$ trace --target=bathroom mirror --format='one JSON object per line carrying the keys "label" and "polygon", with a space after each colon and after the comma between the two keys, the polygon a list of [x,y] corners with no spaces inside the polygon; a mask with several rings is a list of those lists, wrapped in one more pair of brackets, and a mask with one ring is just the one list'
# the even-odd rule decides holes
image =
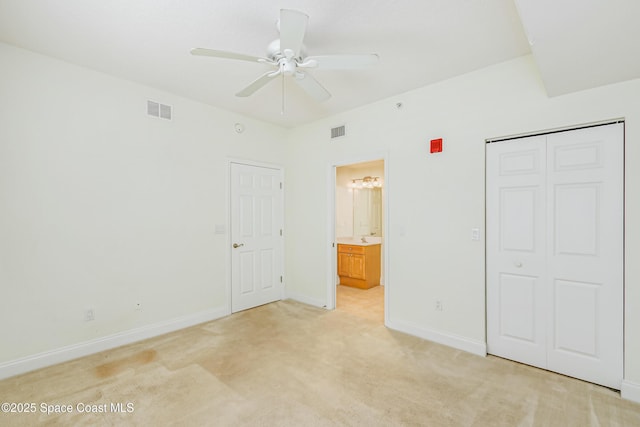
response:
{"label": "bathroom mirror", "polygon": [[374,188],[355,188],[353,191],[353,231],[354,236],[382,236],[382,189],[378,187]]}

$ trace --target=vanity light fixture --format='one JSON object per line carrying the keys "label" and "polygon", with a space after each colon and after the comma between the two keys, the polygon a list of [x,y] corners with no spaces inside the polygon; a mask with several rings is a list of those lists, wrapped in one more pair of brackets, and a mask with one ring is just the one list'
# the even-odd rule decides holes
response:
{"label": "vanity light fixture", "polygon": [[360,179],[353,179],[351,186],[354,188],[382,188],[382,183],[379,177],[366,176]]}

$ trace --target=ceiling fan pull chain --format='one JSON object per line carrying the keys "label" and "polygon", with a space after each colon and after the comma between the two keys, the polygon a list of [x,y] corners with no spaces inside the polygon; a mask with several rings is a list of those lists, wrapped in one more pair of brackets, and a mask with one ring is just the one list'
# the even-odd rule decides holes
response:
{"label": "ceiling fan pull chain", "polygon": [[282,94],[281,99],[282,97],[281,104],[281,115],[284,115],[285,109],[285,85],[284,74],[280,74],[282,75]]}

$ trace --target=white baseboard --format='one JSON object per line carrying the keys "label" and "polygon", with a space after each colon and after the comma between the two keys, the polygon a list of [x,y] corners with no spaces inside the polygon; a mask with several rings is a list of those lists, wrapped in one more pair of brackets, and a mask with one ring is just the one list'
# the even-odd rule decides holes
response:
{"label": "white baseboard", "polygon": [[408,322],[389,320],[386,325],[389,328],[444,345],[484,357],[487,355],[486,347],[486,343],[455,335],[424,328]]}
{"label": "white baseboard", "polygon": [[306,304],[322,308],[326,308],[326,302],[322,300],[311,298],[304,295],[290,292],[286,292],[285,299],[289,299],[297,301]]}
{"label": "white baseboard", "polygon": [[228,308],[224,307],[201,312],[114,334],[40,353],[0,364],[0,379],[11,377],[31,371],[117,347],[143,340],[217,319],[231,314]]}
{"label": "white baseboard", "polygon": [[621,398],[632,401],[640,404],[640,384],[625,380],[623,380],[621,386]]}

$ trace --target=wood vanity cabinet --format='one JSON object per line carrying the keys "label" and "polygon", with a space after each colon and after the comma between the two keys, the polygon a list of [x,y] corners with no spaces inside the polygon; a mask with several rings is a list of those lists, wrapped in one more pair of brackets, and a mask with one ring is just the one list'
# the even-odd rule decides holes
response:
{"label": "wood vanity cabinet", "polygon": [[368,289],[380,284],[380,276],[381,270],[380,265],[381,259],[380,244],[369,245],[365,246],[344,244],[338,244],[338,274],[340,277],[340,284],[364,289]]}

